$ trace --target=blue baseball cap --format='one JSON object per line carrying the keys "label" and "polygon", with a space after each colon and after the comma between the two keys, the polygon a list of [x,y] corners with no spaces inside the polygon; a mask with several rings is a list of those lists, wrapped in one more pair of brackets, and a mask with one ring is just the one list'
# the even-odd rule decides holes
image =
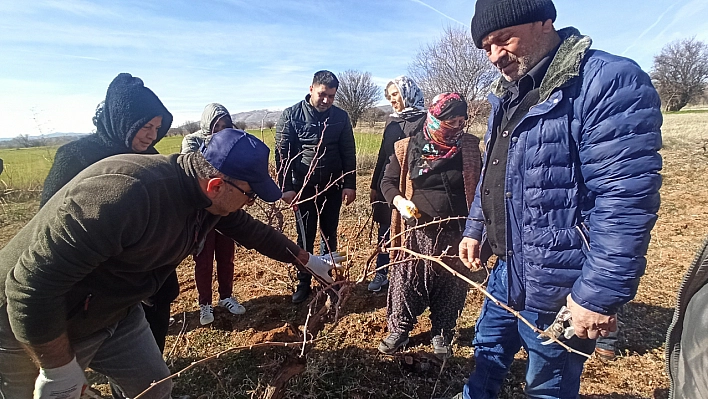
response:
{"label": "blue baseball cap", "polygon": [[269,174],[268,162],[270,150],[264,143],[255,137],[241,130],[229,128],[214,134],[206,147],[202,147],[202,153],[206,160],[220,172],[231,178],[247,182],[255,193],[266,202],[274,202],[282,198],[282,192]]}

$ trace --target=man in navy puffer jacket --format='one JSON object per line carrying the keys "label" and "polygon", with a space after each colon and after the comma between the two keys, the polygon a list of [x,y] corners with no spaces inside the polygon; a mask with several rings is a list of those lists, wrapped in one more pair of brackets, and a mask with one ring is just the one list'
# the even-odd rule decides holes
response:
{"label": "man in navy puffer jacket", "polygon": [[[484,168],[460,247],[460,257],[470,268],[479,268],[488,252],[499,257],[489,279],[488,289],[493,296],[517,310],[540,330],[548,327],[563,304],[569,308],[577,335],[566,341],[570,347],[591,354],[597,338],[616,330],[616,309],[633,298],[646,265],[645,256],[659,206],[661,128],[660,100],[648,76],[634,61],[589,48],[592,40],[572,27],[555,31],[556,10],[552,0],[477,0],[471,30],[476,46],[485,50],[489,59],[503,75],[493,86],[489,98],[492,108],[485,140]],[[585,357],[568,352],[557,344],[542,346],[538,335],[508,312],[486,300],[477,323],[474,342],[476,366],[462,394],[464,398],[491,398],[497,395],[516,352],[523,346],[528,353],[526,393],[531,398],[577,398]]]}

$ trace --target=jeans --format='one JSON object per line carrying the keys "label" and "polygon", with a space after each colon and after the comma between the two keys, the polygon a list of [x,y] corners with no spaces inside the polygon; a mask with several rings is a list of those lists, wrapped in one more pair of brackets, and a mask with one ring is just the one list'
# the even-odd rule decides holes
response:
{"label": "jeans", "polygon": [[[377,273],[384,275],[388,275],[388,267],[380,268],[390,263],[390,255],[388,252],[384,253],[382,252],[377,255],[376,265]],[[379,224],[378,231],[378,245],[381,246],[382,244],[390,239],[390,224]]]}
{"label": "jeans", "polygon": [[[336,185],[324,192],[320,192],[316,198],[302,203],[297,206],[302,217],[302,221],[304,225],[306,237],[303,237],[299,227],[297,227],[298,239],[297,244],[308,252],[314,253],[314,243],[318,230],[318,221],[321,231],[320,250],[320,254],[326,254],[331,251],[336,251],[337,247],[337,232],[340,210],[342,204],[341,191]],[[316,192],[315,188],[305,187],[301,196],[301,198],[305,199],[313,197]],[[304,272],[298,272],[298,279],[304,282],[311,282],[311,274]]]}
{"label": "jeans", "polygon": [[[124,319],[87,337],[70,342],[79,363],[83,368],[90,367],[95,371],[107,376],[110,382],[126,397],[134,397],[149,387],[151,383],[167,377],[170,373],[156,344],[140,305],[134,305]],[[10,329],[6,307],[1,307],[0,312],[0,398],[6,399],[23,398],[31,398],[38,369],[16,339]],[[153,399],[168,399],[172,388],[172,382],[168,381],[151,390],[147,397]]]}
{"label": "jeans", "polygon": [[[541,345],[542,339],[537,338],[537,333],[521,322],[513,315],[485,298],[477,323],[473,344],[475,348],[475,368],[464,388],[463,397],[467,399],[477,399],[496,398],[515,355],[523,345],[528,354],[526,372],[526,395],[530,398],[548,399],[552,398],[575,399],[579,397],[580,379],[586,357],[568,352],[558,344]],[[507,304],[508,288],[507,262],[499,260],[490,275],[488,286],[489,293],[502,302]],[[555,314],[544,314],[523,310],[520,315],[543,331],[555,320]],[[570,347],[588,354],[594,352],[595,340],[584,340],[575,336],[565,342]]]}
{"label": "jeans", "polygon": [[199,254],[194,256],[195,266],[195,281],[198,293],[198,300],[200,305],[212,304],[212,281],[214,261],[216,261],[218,288],[220,299],[225,299],[231,297],[233,292],[234,258],[234,241],[230,238],[224,236],[212,229],[206,236],[203,248]]}

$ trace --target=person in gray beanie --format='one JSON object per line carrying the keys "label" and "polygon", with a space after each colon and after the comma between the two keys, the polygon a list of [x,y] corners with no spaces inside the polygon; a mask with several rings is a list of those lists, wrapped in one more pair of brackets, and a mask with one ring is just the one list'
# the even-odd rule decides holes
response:
{"label": "person in gray beanie", "polygon": [[[487,290],[545,333],[541,335],[486,298],[475,328],[475,369],[458,398],[496,398],[517,352],[523,346],[528,354],[525,391],[529,398],[578,398],[585,356],[570,352],[548,337],[560,337],[569,347],[586,354],[594,353],[595,340],[616,330],[616,310],[634,297],[646,265],[646,252],[659,207],[661,127],[660,99],[649,77],[634,61],[591,48],[591,39],[572,27],[555,30],[556,8],[551,0],[478,0],[470,28],[475,44],[486,51],[489,60],[502,74],[492,86],[488,99],[491,105],[482,175],[458,251],[463,262],[472,269],[480,268],[493,253],[497,259],[490,273]],[[575,331],[562,334],[569,321],[556,316],[569,315]]]}

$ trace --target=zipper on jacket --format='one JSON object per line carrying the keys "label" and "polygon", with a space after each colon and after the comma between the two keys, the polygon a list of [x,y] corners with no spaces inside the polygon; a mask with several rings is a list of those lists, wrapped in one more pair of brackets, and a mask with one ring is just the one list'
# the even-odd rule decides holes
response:
{"label": "zipper on jacket", "polygon": [[584,227],[587,231],[583,223],[582,228],[581,225],[576,225],[575,227],[578,231],[586,249],[589,251],[590,249],[589,238],[588,238],[583,230]]}

